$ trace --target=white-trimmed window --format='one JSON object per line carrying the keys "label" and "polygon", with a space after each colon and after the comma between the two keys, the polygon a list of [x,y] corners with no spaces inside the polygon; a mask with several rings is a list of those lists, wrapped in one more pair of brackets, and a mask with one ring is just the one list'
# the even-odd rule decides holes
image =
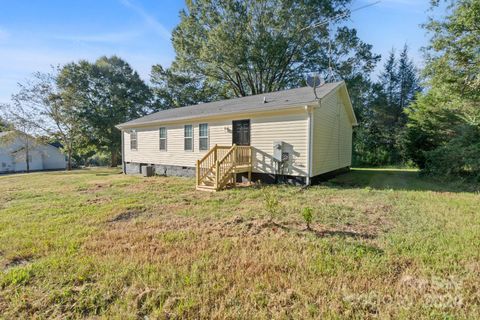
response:
{"label": "white-trimmed window", "polygon": [[166,127],[160,127],[159,130],[159,149],[162,151],[166,151],[167,149],[167,131]]}
{"label": "white-trimmed window", "polygon": [[130,135],[130,146],[131,150],[137,150],[138,144],[137,135],[137,131],[135,130],[131,130]]}
{"label": "white-trimmed window", "polygon": [[184,128],[184,150],[187,151],[193,151],[193,126],[191,125],[185,125]]}
{"label": "white-trimmed window", "polygon": [[206,123],[201,123],[203,124],[199,124],[199,150],[208,150],[209,148],[208,129],[208,124]]}

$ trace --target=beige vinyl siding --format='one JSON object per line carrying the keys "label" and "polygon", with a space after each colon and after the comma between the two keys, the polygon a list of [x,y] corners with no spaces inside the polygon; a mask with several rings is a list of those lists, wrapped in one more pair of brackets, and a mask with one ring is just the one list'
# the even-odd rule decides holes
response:
{"label": "beige vinyl siding", "polygon": [[[189,122],[173,124],[162,124],[146,128],[136,128],[137,132],[138,145],[137,150],[130,150],[130,136],[127,129],[124,133],[124,161],[128,162],[170,165],[192,167],[196,166],[196,160],[201,158],[207,151],[199,151],[199,123],[208,123],[209,145],[210,149],[216,144],[230,147],[232,143],[232,120],[240,120],[249,118],[242,117],[240,118],[210,121],[206,119],[196,122]],[[272,158],[273,148],[273,141],[283,141],[291,145],[294,153],[291,166],[287,170],[286,174],[299,175],[306,175],[307,169],[307,113],[300,110],[293,113],[278,115],[251,117],[251,145],[254,149],[254,172],[274,173],[274,163]],[[188,124],[193,124],[193,151],[184,151],[184,127]],[[159,151],[159,126],[167,127],[167,151]]]}
{"label": "beige vinyl siding", "polygon": [[313,164],[312,176],[314,176],[352,165],[351,164],[352,136],[352,125],[347,113],[344,102],[341,96],[341,91],[338,90],[326,96],[321,102],[319,106],[314,109],[314,123],[313,146],[312,150],[313,156],[312,160]]}
{"label": "beige vinyl siding", "polygon": [[289,167],[285,169],[285,174],[300,176],[307,176],[308,138],[308,120],[306,110],[296,114],[262,117],[251,119],[251,144],[254,148],[254,171],[264,173],[275,173],[275,165],[272,157],[273,153],[273,141],[282,141],[289,145],[293,148],[293,158]]}

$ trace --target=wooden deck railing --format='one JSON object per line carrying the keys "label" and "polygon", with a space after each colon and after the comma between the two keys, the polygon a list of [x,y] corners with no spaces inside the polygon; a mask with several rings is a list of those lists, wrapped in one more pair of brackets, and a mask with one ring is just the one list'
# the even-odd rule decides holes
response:
{"label": "wooden deck railing", "polygon": [[248,172],[249,180],[251,179],[252,157],[252,150],[250,146],[239,146],[235,145],[231,146],[221,146],[215,145],[202,159],[197,160],[196,171],[196,181],[197,189],[205,189],[217,191],[222,189],[231,184],[236,185],[236,174],[242,172]]}

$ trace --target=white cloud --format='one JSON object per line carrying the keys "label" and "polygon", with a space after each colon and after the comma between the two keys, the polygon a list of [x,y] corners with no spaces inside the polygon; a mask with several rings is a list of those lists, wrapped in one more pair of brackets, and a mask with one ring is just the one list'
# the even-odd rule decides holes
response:
{"label": "white cloud", "polygon": [[140,16],[149,27],[159,35],[166,40],[170,41],[171,35],[170,31],[161,24],[156,18],[145,11],[142,7],[135,4],[130,0],[120,0],[121,3],[126,7],[130,9]]}

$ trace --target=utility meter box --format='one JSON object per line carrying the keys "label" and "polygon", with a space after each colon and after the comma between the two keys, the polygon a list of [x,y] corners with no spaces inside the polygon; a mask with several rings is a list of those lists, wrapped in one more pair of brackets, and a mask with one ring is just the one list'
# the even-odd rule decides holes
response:
{"label": "utility meter box", "polygon": [[283,161],[282,157],[285,147],[285,143],[282,141],[274,141],[273,144],[273,156],[274,160],[278,162],[282,162]]}

